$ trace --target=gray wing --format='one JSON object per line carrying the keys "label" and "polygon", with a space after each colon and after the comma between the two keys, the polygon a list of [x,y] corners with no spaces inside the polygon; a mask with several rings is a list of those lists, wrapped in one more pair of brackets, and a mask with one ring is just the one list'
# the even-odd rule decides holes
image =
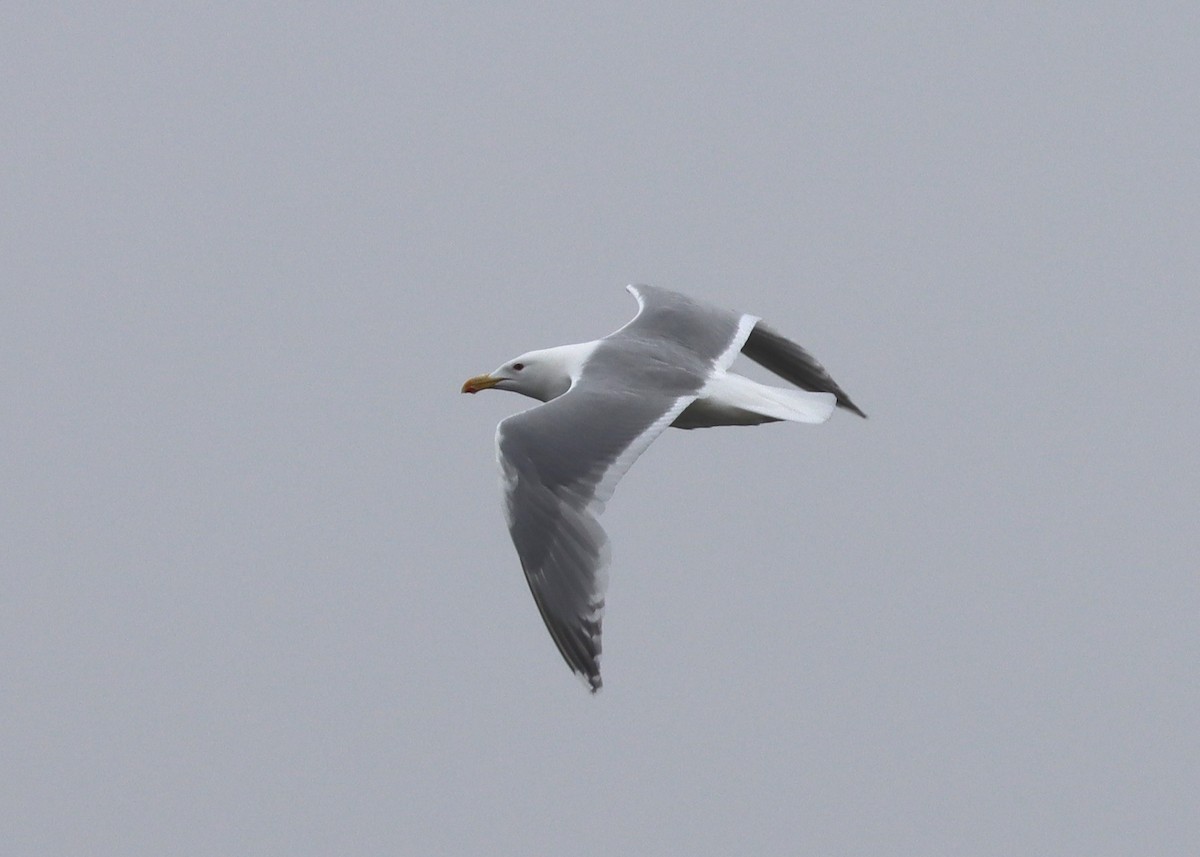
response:
{"label": "gray wing", "polygon": [[695,396],[630,395],[617,391],[590,389],[582,383],[555,400],[501,421],[497,431],[497,452],[502,472],[506,519],[531,592],[551,637],[571,669],[584,677],[593,693],[600,688],[601,623],[607,582],[608,540],[597,519],[617,482],[637,458]]}
{"label": "gray wing", "polygon": [[694,400],[712,373],[732,363],[757,318],[719,309],[661,288],[629,286],[639,305],[639,314],[624,327],[599,342],[572,389],[556,399],[502,421],[497,429],[497,451],[503,477],[505,510],[510,532],[535,601],[555,644],[570,667],[585,678],[594,693],[600,686],[601,623],[607,584],[608,540],[597,519],[618,481],[653,440]]}
{"label": "gray wing", "polygon": [[729,311],[663,288],[645,285],[631,285],[626,288],[638,301],[640,311],[632,321],[605,339],[641,338],[653,340],[660,354],[670,350],[679,364],[688,366],[697,374],[705,377],[715,369],[726,369],[733,362],[755,323],[759,321],[755,316]]}
{"label": "gray wing", "polygon": [[759,321],[750,333],[741,351],[744,355],[793,384],[809,391],[832,393],[836,398],[839,406],[866,418],[866,414],[852,402],[849,397],[832,378],[821,364],[803,348]]}

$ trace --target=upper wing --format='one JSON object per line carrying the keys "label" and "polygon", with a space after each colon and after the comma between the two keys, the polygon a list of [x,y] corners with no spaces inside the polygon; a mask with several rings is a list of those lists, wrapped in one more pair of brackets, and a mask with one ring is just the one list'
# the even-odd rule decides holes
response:
{"label": "upper wing", "polygon": [[551,635],[568,665],[585,678],[594,693],[601,685],[599,663],[604,595],[607,587],[608,539],[597,519],[617,483],[634,461],[695,397],[635,396],[580,384],[553,401],[503,420],[497,429],[497,452],[502,471],[506,519],[533,597]]}
{"label": "upper wing", "polygon": [[822,365],[803,348],[759,321],[750,333],[742,349],[742,353],[775,374],[804,389],[816,392],[827,392],[835,395],[838,405],[865,418],[866,414],[852,402],[850,398],[831,377]]}
{"label": "upper wing", "polygon": [[733,362],[759,318],[751,315],[729,311],[663,288],[645,285],[630,285],[626,288],[638,301],[639,313],[627,324],[607,339],[637,337],[652,339],[658,349],[668,349],[672,354],[672,362],[691,371],[695,377],[705,380],[711,372],[727,369]]}

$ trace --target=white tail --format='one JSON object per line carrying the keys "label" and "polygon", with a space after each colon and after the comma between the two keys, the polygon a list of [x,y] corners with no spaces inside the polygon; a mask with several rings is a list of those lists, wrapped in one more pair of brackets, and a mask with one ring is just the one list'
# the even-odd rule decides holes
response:
{"label": "white tail", "polygon": [[671,425],[680,428],[696,428],[729,425],[752,425],[773,421],[790,421],[808,423],[822,423],[829,419],[836,406],[836,398],[833,394],[772,387],[732,373],[720,373],[712,377],[702,393]]}

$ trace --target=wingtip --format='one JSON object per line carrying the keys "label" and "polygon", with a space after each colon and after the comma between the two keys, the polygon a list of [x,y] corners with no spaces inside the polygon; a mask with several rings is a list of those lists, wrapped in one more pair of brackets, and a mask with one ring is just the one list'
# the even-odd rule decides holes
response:
{"label": "wingtip", "polygon": [[576,677],[582,681],[587,689],[590,695],[594,696],[601,690],[603,683],[598,668],[591,668],[593,669],[574,670]]}
{"label": "wingtip", "polygon": [[842,399],[837,403],[843,408],[855,414],[864,419],[868,419],[868,415],[852,402],[847,399]]}
{"label": "wingtip", "polygon": [[595,695],[601,688],[603,684],[601,675],[599,641],[597,637],[597,648],[595,654],[579,673],[580,678],[584,681],[591,695]]}

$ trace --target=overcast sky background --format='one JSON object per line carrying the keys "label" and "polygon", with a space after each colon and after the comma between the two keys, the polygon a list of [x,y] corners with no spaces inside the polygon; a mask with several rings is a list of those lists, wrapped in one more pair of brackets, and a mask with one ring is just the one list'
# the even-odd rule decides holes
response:
{"label": "overcast sky background", "polygon": [[[1200,411],[1200,12],[1194,4],[915,5],[491,4],[210,4],[190,10],[113,3],[9,6],[3,14],[0,360],[0,837],[5,855],[650,854],[1088,855],[1200,853],[1200,579],[1197,575]],[[872,418],[663,435],[620,485],[604,520],[614,543],[601,694],[592,698],[561,662],[530,597],[501,516],[493,447],[495,422],[530,403],[507,393],[460,396],[461,381],[527,349],[603,336],[634,314],[625,282],[660,284],[761,316],[808,347]]]}

